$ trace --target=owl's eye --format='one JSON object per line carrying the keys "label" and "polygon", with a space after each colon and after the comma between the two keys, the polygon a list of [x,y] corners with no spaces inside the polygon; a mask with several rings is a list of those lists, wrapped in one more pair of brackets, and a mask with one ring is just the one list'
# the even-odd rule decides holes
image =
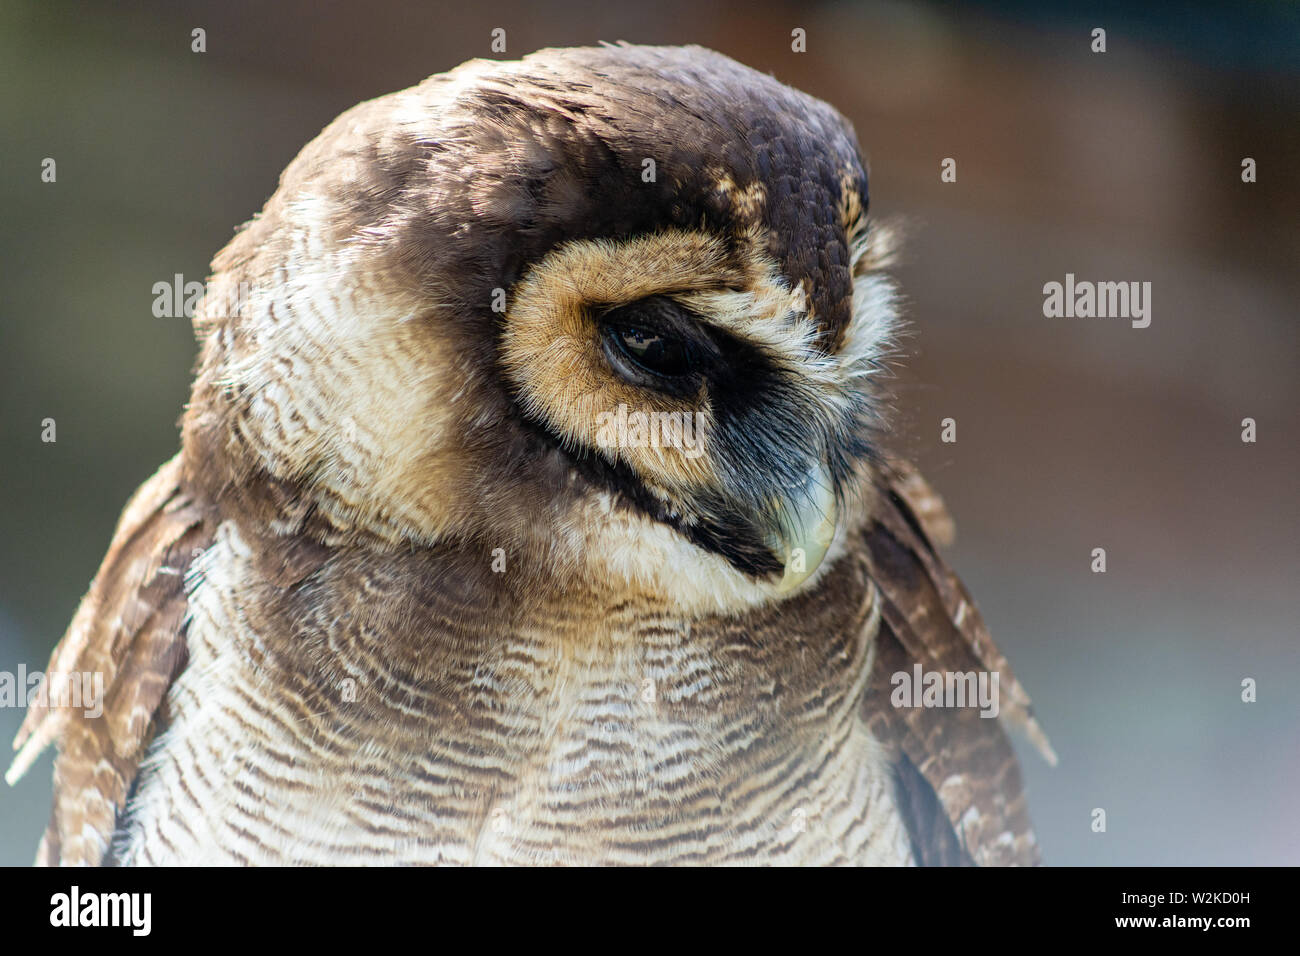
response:
{"label": "owl's eye", "polygon": [[675,377],[688,373],[692,368],[691,351],[687,343],[670,335],[635,326],[614,324],[606,327],[607,333],[624,356],[636,365],[648,372],[667,377]]}
{"label": "owl's eye", "polygon": [[715,372],[722,356],[704,319],[667,295],[655,295],[617,306],[599,315],[600,338],[604,354],[613,371],[632,384],[678,396],[696,395],[705,379]]}

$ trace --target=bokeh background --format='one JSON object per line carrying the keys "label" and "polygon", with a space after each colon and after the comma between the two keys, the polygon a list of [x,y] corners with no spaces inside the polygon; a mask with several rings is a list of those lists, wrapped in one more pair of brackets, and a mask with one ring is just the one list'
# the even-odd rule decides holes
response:
{"label": "bokeh background", "polygon": [[[152,285],[178,274],[201,281],[211,257],[264,201],[295,152],[343,109],[489,52],[491,29],[506,29],[509,59],[543,46],[618,41],[707,44],[833,103],[854,121],[871,167],[873,212],[903,222],[909,240],[899,269],[913,329],[899,381],[897,446],[917,460],[957,516],[958,540],[950,555],[1032,696],[1062,761],[1055,770],[1020,748],[1045,859],[1052,864],[1300,864],[1300,641],[1297,636],[1300,232],[1300,13],[1292,3],[1082,5],[857,3],[500,3],[116,2],[111,5],[0,1],[0,671],[42,667],[97,567],[125,499],[174,450],[195,347],[187,320],[154,318]],[[1082,279],[1151,281],[1153,324],[1043,318],[1041,286],[1070,272]],[[28,863],[48,813],[49,755],[13,790],[0,786],[0,864]],[[11,739],[22,711],[0,708],[0,738]],[[1107,549],[1108,573],[1090,573],[1092,548]],[[1091,28],[1107,29],[1107,53],[1090,52]],[[957,443],[939,442],[942,418],[957,420]],[[1240,702],[1244,677],[1258,680],[1258,703]],[[57,159],[57,183],[40,182],[42,158]],[[957,183],[940,182],[942,158],[957,159]],[[1258,421],[1258,443],[1240,441],[1242,418]],[[41,419],[57,419],[57,443],[41,443]],[[207,53],[190,52],[192,28],[206,29]],[[1257,160],[1258,182],[1241,182],[1242,158]],[[807,30],[807,53],[790,51],[793,28]],[[1106,809],[1108,832],[1092,833],[1090,812]]]}

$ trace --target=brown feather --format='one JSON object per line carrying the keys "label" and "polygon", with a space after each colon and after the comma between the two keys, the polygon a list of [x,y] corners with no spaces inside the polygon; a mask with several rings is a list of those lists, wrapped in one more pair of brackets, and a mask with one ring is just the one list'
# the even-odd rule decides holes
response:
{"label": "brown feather", "polygon": [[38,864],[98,864],[103,858],[154,730],[155,718],[169,686],[184,664],[185,577],[192,561],[211,539],[202,512],[181,489],[179,458],[173,458],[142,486],[126,509],[100,569],[50,664],[50,676],[89,672],[103,675],[104,699],[101,717],[90,718],[79,710],[32,706],[14,743],[21,750],[8,777],[15,781],[49,743],[58,740],[52,817],[38,853]]}
{"label": "brown feather", "polygon": [[864,553],[882,598],[882,618],[869,698],[876,704],[868,716],[869,726],[929,783],[941,803],[964,851],[979,865],[1036,864],[1040,858],[1028,816],[1018,766],[1008,738],[996,720],[981,717],[977,708],[897,708],[887,705],[892,689],[890,676],[920,663],[927,672],[998,672],[1002,713],[1045,740],[1029,712],[1029,699],[994,644],[966,591],[932,546],[911,500],[925,501],[926,521],[952,527],[940,500],[910,467],[897,464],[883,470],[885,488],[861,539]]}

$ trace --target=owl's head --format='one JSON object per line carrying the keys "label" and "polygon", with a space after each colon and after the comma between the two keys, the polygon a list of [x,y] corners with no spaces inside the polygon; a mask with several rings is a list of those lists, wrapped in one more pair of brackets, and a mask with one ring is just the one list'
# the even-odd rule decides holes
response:
{"label": "owl's head", "polygon": [[551,577],[645,587],[684,605],[735,610],[801,586],[835,546],[835,530],[860,507],[881,416],[876,388],[894,322],[892,286],[880,273],[884,237],[867,224],[867,176],[849,124],[827,105],[703,48],[617,47],[541,51],[515,63],[477,61],[344,113],[290,164],[266,209],[216,258],[209,301],[242,303],[232,314],[208,306],[196,322],[205,345],[184,436],[188,473],[217,497],[282,534],[310,535],[333,545],[458,547],[498,553]]}

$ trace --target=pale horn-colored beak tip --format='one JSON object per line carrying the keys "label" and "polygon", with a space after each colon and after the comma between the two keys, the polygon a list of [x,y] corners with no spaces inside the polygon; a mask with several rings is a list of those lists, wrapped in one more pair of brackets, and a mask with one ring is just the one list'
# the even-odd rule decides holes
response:
{"label": "pale horn-colored beak tip", "polygon": [[788,531],[775,543],[785,562],[784,574],[776,589],[778,594],[787,594],[795,590],[817,570],[828,552],[836,530],[837,512],[832,482],[824,466],[820,466],[810,474],[808,483],[780,505],[788,511],[786,524]]}

